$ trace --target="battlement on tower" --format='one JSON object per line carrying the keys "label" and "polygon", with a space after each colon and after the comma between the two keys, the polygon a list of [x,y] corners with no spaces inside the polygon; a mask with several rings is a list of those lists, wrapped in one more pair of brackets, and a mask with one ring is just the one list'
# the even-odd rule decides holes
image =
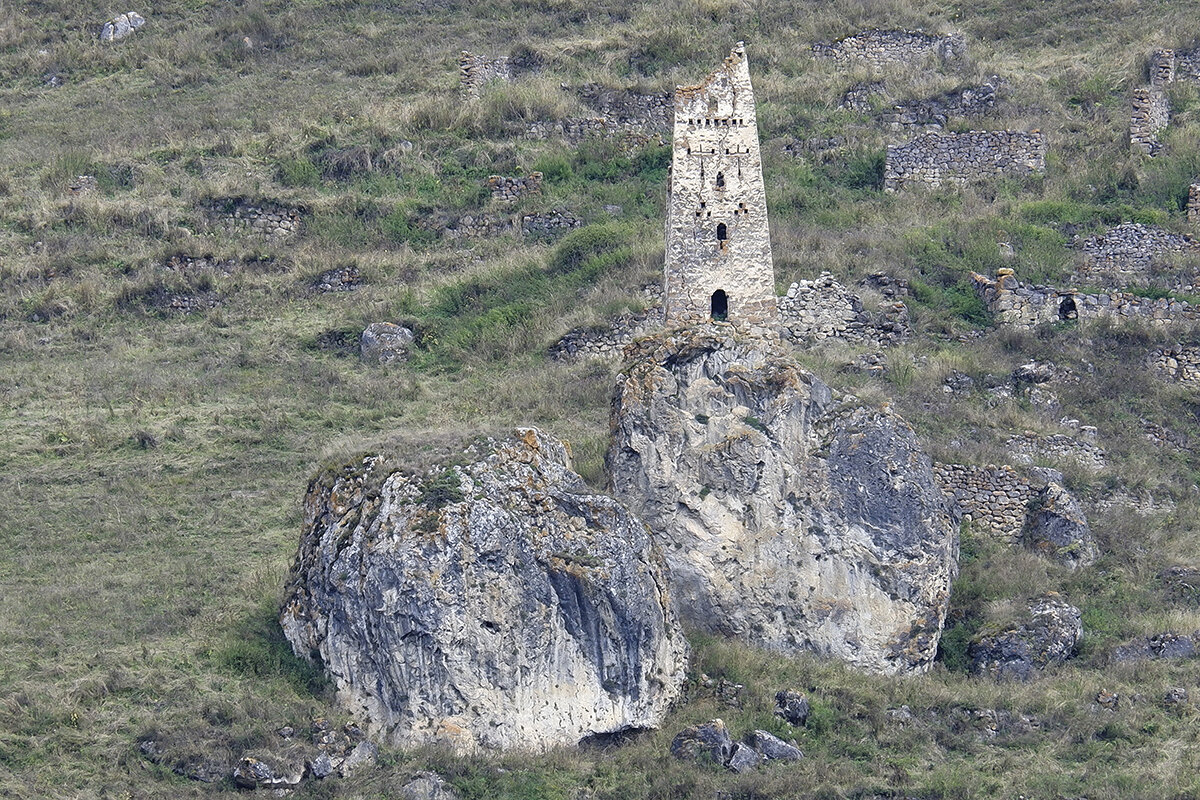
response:
{"label": "battlement on tower", "polygon": [[722,319],[746,327],[772,324],[776,319],[776,294],[753,92],[743,43],[738,43],[724,63],[699,85],[675,89],[674,104],[673,156],[668,201],[664,293],[664,315],[667,326],[684,325]]}

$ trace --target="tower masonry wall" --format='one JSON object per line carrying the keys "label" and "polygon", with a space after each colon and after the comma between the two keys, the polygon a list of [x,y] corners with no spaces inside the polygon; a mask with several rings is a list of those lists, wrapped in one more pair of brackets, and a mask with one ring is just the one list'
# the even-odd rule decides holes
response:
{"label": "tower masonry wall", "polygon": [[720,315],[720,302],[713,299],[721,291],[726,299],[725,318],[736,325],[753,327],[773,324],[776,318],[776,294],[753,92],[744,49],[740,42],[723,64],[699,86],[677,88],[674,100],[673,158],[667,220],[664,295],[665,322],[668,326],[703,322]]}

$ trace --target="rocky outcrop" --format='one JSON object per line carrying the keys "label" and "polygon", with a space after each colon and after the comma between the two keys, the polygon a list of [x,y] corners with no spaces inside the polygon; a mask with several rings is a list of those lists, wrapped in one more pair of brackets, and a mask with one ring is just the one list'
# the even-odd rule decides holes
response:
{"label": "rocky outcrop", "polygon": [[280,621],[297,656],[321,662],[335,683],[340,703],[367,724],[371,733],[400,747],[442,742],[460,751],[488,748],[540,750],[593,735],[655,726],[680,690],[686,667],[686,645],[669,602],[662,571],[644,525],[611,498],[590,492],[570,467],[565,446],[533,429],[520,429],[513,438],[473,445],[454,458],[454,464],[420,472],[398,468],[379,455],[314,478],[306,497],[304,529]]}
{"label": "rocky outcrop", "polygon": [[1080,610],[1051,593],[1030,604],[1028,620],[1013,624],[994,631],[985,631],[972,642],[969,648],[972,672],[989,676],[999,680],[1029,680],[1037,669],[1062,662],[1071,656],[1083,633]]}
{"label": "rocky outcrop", "polygon": [[415,339],[414,333],[411,329],[392,323],[381,322],[368,325],[363,331],[360,338],[360,357],[368,363],[386,364],[405,361],[409,358]]}
{"label": "rocky outcrop", "polygon": [[99,35],[100,42],[112,42],[119,41],[128,37],[136,30],[144,26],[146,21],[140,14],[130,11],[115,16],[104,24]]}
{"label": "rocky outcrop", "polygon": [[1085,513],[1076,498],[1060,483],[1051,481],[1038,494],[1029,510],[1022,537],[1027,548],[1072,568],[1089,565],[1094,562],[1098,553]]}
{"label": "rocky outcrop", "polygon": [[615,493],[645,520],[664,549],[680,611],[695,626],[782,651],[813,650],[880,673],[924,671],[933,659],[944,618],[958,544],[928,460],[920,452],[910,426],[890,413],[835,402],[828,387],[798,367],[777,341],[740,338],[725,324],[671,331],[636,342],[627,352],[631,360],[618,383],[611,420],[612,438],[607,461]]}

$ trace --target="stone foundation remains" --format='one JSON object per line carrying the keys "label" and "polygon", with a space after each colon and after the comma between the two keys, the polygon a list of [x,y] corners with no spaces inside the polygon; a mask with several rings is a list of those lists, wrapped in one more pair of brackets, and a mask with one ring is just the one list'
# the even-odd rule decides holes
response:
{"label": "stone foundation remains", "polygon": [[1200,384],[1200,347],[1194,346],[1178,346],[1156,349],[1150,355],[1150,366],[1160,377],[1166,380],[1190,384]]}
{"label": "stone foundation remains", "polygon": [[936,187],[944,182],[965,183],[1001,176],[1026,176],[1045,172],[1046,141],[1041,132],[997,131],[971,131],[957,134],[926,133],[903,145],[887,145],[884,186],[885,191],[896,191],[914,184]]}
{"label": "stone foundation remains", "polygon": [[1132,96],[1132,104],[1130,128],[1130,145],[1135,150],[1151,156],[1158,154],[1162,147],[1157,135],[1168,126],[1170,118],[1169,100],[1163,91],[1155,87],[1135,89]]}
{"label": "stone foundation remains", "polygon": [[[1156,226],[1149,226],[1136,223],[1124,223],[1086,240],[1081,245],[1084,261],[1071,278],[1072,283],[1116,289],[1127,286],[1141,286],[1157,284],[1154,273],[1168,265],[1170,257],[1190,253],[1200,256],[1200,244],[1187,235],[1175,234]],[[1176,277],[1168,288],[1183,291],[1192,291],[1194,279],[1190,276],[1185,280]]]}
{"label": "stone foundation remains", "polygon": [[644,310],[622,314],[607,325],[599,327],[584,327],[571,330],[549,348],[549,356],[556,361],[573,362],[594,358],[612,360],[621,359],[625,347],[637,337],[645,335],[662,328],[662,286],[656,283],[643,287],[642,293],[649,306]]}
{"label": "stone foundation remains", "polygon": [[1188,196],[1186,208],[1186,213],[1188,221],[1194,224],[1200,222],[1200,183],[1194,183],[1189,186]]}
{"label": "stone foundation remains", "polygon": [[996,102],[998,78],[993,78],[991,82],[976,86],[963,87],[927,98],[902,102],[881,113],[881,120],[895,130],[908,130],[916,128],[939,131],[945,128],[952,118],[975,118],[983,116],[993,110]]}
{"label": "stone foundation remains", "polygon": [[545,237],[557,236],[584,225],[583,220],[569,210],[555,209],[549,211],[513,216],[502,216],[486,212],[463,216],[449,221],[424,223],[427,228],[448,239],[482,238],[509,235],[523,235]]}
{"label": "stone foundation remains", "polygon": [[625,150],[632,151],[653,143],[662,144],[665,136],[671,132],[673,104],[671,95],[644,95],[625,90],[619,90],[588,84],[578,90],[581,100],[596,112],[594,116],[553,121],[540,121],[529,124],[524,138],[535,140],[560,138],[573,145],[588,139],[619,139]]}
{"label": "stone foundation remains", "polygon": [[525,196],[540,194],[542,190],[543,176],[542,172],[534,172],[527,177],[511,177],[496,175],[488,176],[487,183],[492,199],[508,202],[515,202]]}
{"label": "stone foundation remains", "polygon": [[1030,466],[1043,459],[1054,462],[1073,461],[1086,468],[1093,470],[1103,469],[1107,464],[1105,452],[1093,442],[1097,430],[1091,426],[1080,426],[1081,439],[1064,434],[1052,434],[1044,436],[1028,431],[1009,438],[1005,443],[1005,447],[1012,455],[1014,462]]}
{"label": "stone foundation remains", "polygon": [[214,202],[213,207],[217,214],[219,222],[228,230],[232,232],[252,234],[270,239],[284,239],[298,235],[302,228],[302,209],[269,202],[253,202],[242,199],[232,199]]}
{"label": "stone foundation remains", "polygon": [[508,82],[512,80],[513,73],[508,56],[490,57],[473,54],[464,50],[459,57],[460,83],[460,92],[464,98],[479,97],[482,87],[491,82]]}
{"label": "stone foundation remains", "polygon": [[806,280],[791,284],[786,295],[777,301],[781,335],[797,344],[810,344],[832,339],[855,344],[870,344],[881,347],[893,345],[908,338],[910,334],[908,311],[904,301],[884,299],[876,312],[866,312],[859,297],[851,293],[828,272],[824,272],[812,282]]}
{"label": "stone foundation remains", "polygon": [[935,58],[942,61],[953,60],[965,54],[965,42],[961,36],[937,36],[918,31],[876,29],[864,31],[844,38],[836,42],[818,42],[812,46],[813,56],[823,59],[829,59],[842,63],[865,63],[875,68],[882,68],[892,64],[919,63]]}
{"label": "stone foundation remains", "polygon": [[995,280],[976,273],[971,273],[971,279],[989,311],[994,315],[997,324],[1029,329],[1039,324],[1107,317],[1138,318],[1157,324],[1200,321],[1200,309],[1184,301],[1171,298],[1151,299],[1124,292],[1084,294],[1072,289],[1061,290],[1050,287],[1022,285],[1017,280],[1012,269],[1000,269]]}

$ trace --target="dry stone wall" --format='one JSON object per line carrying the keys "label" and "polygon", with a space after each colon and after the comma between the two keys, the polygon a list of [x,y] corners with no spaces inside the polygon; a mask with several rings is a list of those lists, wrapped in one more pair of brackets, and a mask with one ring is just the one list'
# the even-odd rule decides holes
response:
{"label": "dry stone wall", "polygon": [[1152,54],[1150,61],[1151,86],[1165,86],[1178,80],[1196,83],[1200,83],[1200,48],[1189,50],[1159,49]]}
{"label": "dry stone wall", "polygon": [[664,318],[668,326],[723,319],[751,331],[764,329],[777,318],[773,267],[756,119],[755,102],[744,45],[739,43],[721,65],[699,85],[676,89],[672,163],[668,207],[665,266]]}
{"label": "dry stone wall", "polygon": [[992,111],[996,104],[998,79],[993,78],[992,82],[976,86],[966,86],[928,98],[907,101],[896,105],[882,114],[882,121],[894,129],[901,130],[916,129],[943,130],[952,118],[973,118],[982,116]]}
{"label": "dry stone wall", "polygon": [[797,343],[815,343],[831,339],[857,344],[892,345],[907,338],[910,333],[908,310],[904,302],[897,300],[884,300],[876,312],[866,312],[859,297],[837,282],[830,273],[824,272],[813,281],[804,280],[791,284],[785,297],[779,298],[778,307],[781,334]]}
{"label": "dry stone wall", "polygon": [[915,184],[937,187],[943,183],[966,183],[1001,176],[1026,176],[1045,171],[1046,142],[1041,132],[997,131],[971,131],[957,134],[926,133],[903,145],[889,145],[887,149],[884,186],[885,191],[896,191]]}
{"label": "dry stone wall", "polygon": [[1159,133],[1169,125],[1170,111],[1169,101],[1165,93],[1156,86],[1133,90],[1130,130],[1130,145],[1135,150],[1151,156],[1158,154],[1162,146],[1158,138]]}
{"label": "dry stone wall", "polygon": [[1072,461],[1088,469],[1099,470],[1106,466],[1106,453],[1093,441],[1097,430],[1091,426],[1080,426],[1081,438],[1074,437],[1064,434],[1039,435],[1029,430],[1011,437],[1006,441],[1005,446],[1016,463],[1031,465],[1040,460],[1048,460],[1053,462]]}
{"label": "dry stone wall", "polygon": [[549,211],[513,216],[503,216],[487,212],[465,215],[447,222],[427,223],[428,227],[447,239],[459,239],[482,238],[509,235],[522,235],[542,237],[554,237],[583,226],[583,220],[573,212],[565,209],[554,209]]}
{"label": "dry stone wall", "polygon": [[619,139],[626,150],[635,150],[653,142],[662,143],[664,137],[670,133],[673,119],[673,101],[671,95],[644,95],[625,90],[616,90],[589,83],[578,90],[581,100],[596,112],[593,116],[553,121],[538,121],[530,124],[525,133],[526,139],[539,140],[559,138],[573,144],[589,139]]}
{"label": "dry stone wall", "polygon": [[652,284],[642,288],[642,295],[649,305],[643,311],[623,313],[607,325],[599,327],[584,327],[573,329],[557,341],[549,350],[550,357],[557,361],[574,362],[595,358],[614,360],[621,358],[625,347],[637,337],[645,335],[661,328],[663,323],[661,302],[662,288],[659,284]]}
{"label": "dry stone wall", "polygon": [[464,50],[459,57],[460,83],[460,91],[464,98],[478,97],[482,88],[487,84],[494,81],[503,82],[511,81],[513,76],[508,56],[491,57],[474,54]]}
{"label": "dry stone wall", "polygon": [[815,57],[845,63],[865,63],[876,68],[882,68],[893,64],[918,63],[935,58],[944,61],[953,60],[965,54],[965,43],[961,36],[938,36],[919,31],[893,30],[876,30],[864,31],[844,38],[836,42],[819,42],[813,45],[812,50]]}
{"label": "dry stone wall", "polygon": [[1124,292],[1085,294],[1073,290],[1020,284],[1011,268],[1000,269],[995,280],[976,273],[971,273],[971,280],[997,324],[1029,329],[1040,324],[1107,317],[1139,318],[1157,324],[1200,321],[1200,309],[1184,301],[1171,298],[1151,299]]}
{"label": "dry stone wall", "polygon": [[1200,221],[1200,183],[1194,183],[1189,186],[1188,197],[1186,211],[1188,221],[1194,224]]}
{"label": "dry stone wall", "polygon": [[215,208],[224,208],[219,213],[219,221],[227,229],[233,232],[246,233],[272,239],[288,238],[300,234],[302,227],[302,209],[269,202],[253,202],[246,200],[232,200],[215,204]]}
{"label": "dry stone wall", "polygon": [[1133,223],[1124,223],[1085,240],[1080,248],[1084,255],[1084,261],[1071,278],[1072,283],[1111,288],[1166,284],[1169,289],[1191,292],[1195,289],[1194,270],[1186,270],[1172,277],[1166,273],[1172,258],[1187,255],[1200,256],[1200,244],[1187,235],[1172,233],[1160,227]]}
{"label": "dry stone wall", "polygon": [[1190,384],[1200,384],[1200,347],[1192,346],[1176,346],[1157,349],[1151,352],[1150,361],[1152,369],[1161,377],[1167,380]]}
{"label": "dry stone wall", "polygon": [[944,494],[966,520],[988,535],[1010,544],[1018,543],[1025,524],[1029,506],[1042,489],[1008,465],[986,465],[982,466],[934,463],[934,474]]}
{"label": "dry stone wall", "polygon": [[487,184],[493,199],[509,202],[515,202],[525,196],[540,194],[542,190],[543,176],[542,172],[534,172],[526,177],[517,176],[513,177],[494,175],[488,177]]}

